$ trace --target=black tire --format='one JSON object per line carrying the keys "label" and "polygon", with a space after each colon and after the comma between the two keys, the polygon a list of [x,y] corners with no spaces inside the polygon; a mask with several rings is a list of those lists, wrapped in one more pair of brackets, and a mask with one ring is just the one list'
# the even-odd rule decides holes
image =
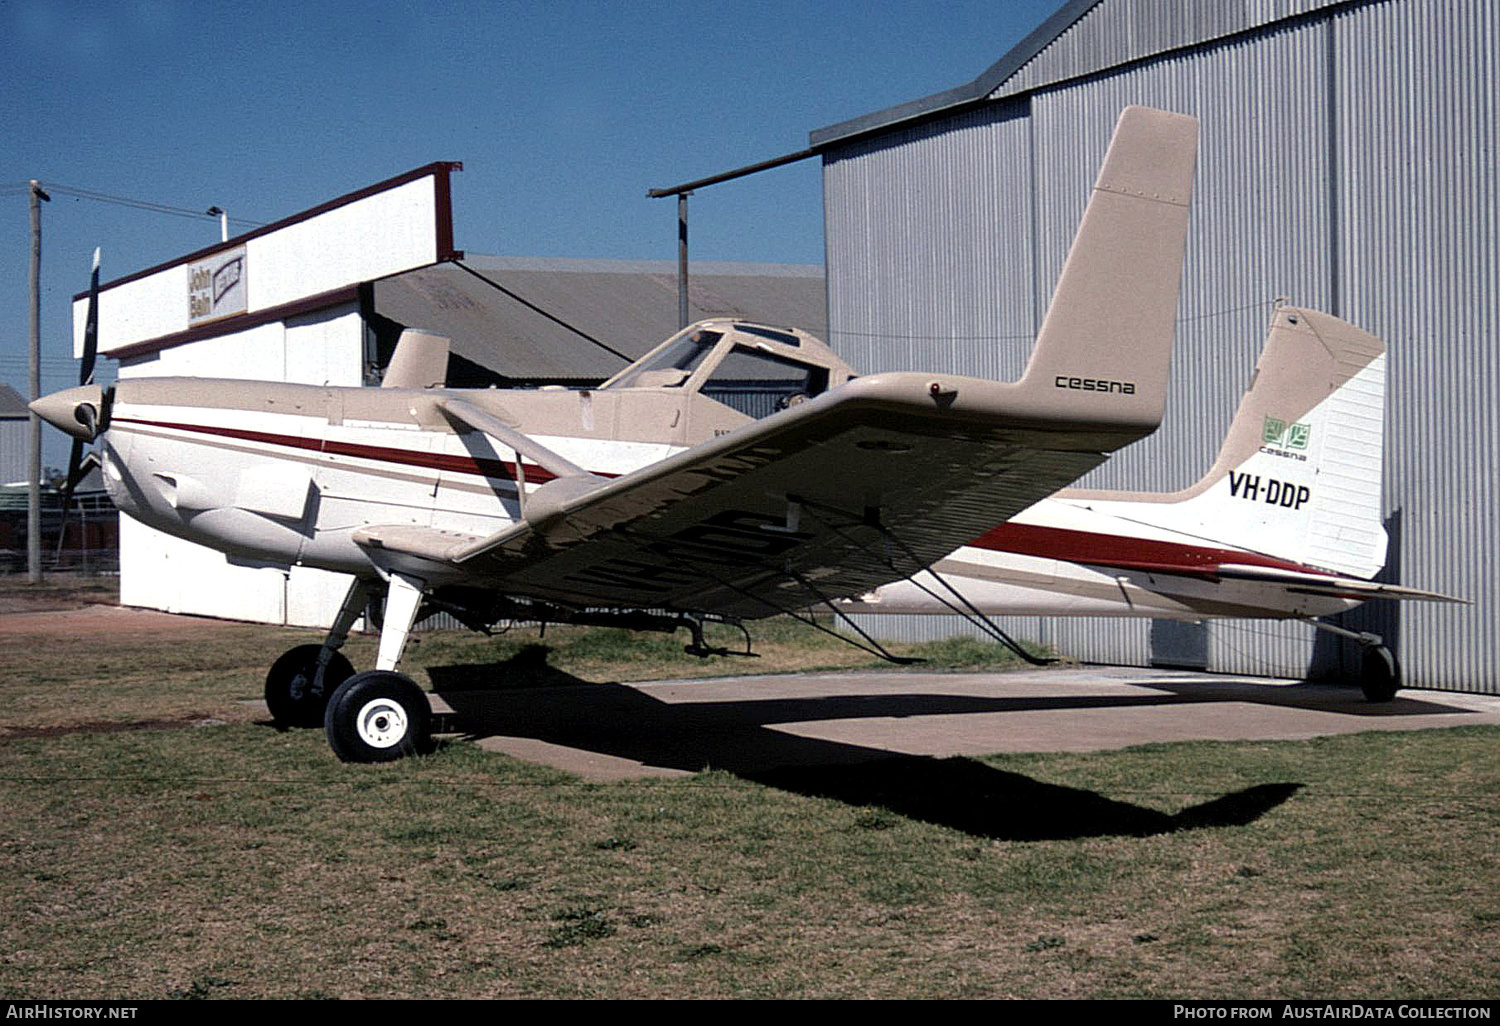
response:
{"label": "black tire", "polygon": [[1401,683],[1400,666],[1393,653],[1385,646],[1371,646],[1364,649],[1361,668],[1361,688],[1367,701],[1374,703],[1384,703],[1392,700]]}
{"label": "black tire", "polygon": [[324,726],[330,746],[341,761],[365,763],[386,762],[427,750],[430,736],[431,709],[427,696],[408,676],[392,671],[371,670],[356,674],[340,685],[330,698],[325,715]]}
{"label": "black tire", "polygon": [[315,690],[313,684],[317,662],[322,645],[308,644],[292,648],[277,659],[268,672],[265,687],[265,700],[274,721],[280,726],[310,728],[322,726],[328,700],[337,687],[354,674],[352,664],[340,652],[334,652],[325,672],[321,689]]}

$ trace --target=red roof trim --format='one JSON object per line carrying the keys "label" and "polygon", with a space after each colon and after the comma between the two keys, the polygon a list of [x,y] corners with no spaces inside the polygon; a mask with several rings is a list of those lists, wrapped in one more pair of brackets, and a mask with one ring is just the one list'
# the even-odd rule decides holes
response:
{"label": "red roof trim", "polygon": [[102,355],[118,360],[126,360],[192,342],[238,332],[269,323],[347,303],[358,302],[359,285],[349,285],[293,302],[249,313],[235,315],[179,332],[142,341],[106,351]]}

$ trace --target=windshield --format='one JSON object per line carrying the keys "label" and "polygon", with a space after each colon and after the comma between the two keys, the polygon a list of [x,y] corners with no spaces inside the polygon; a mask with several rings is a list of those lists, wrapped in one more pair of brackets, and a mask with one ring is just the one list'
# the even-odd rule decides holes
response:
{"label": "windshield", "polygon": [[694,370],[722,337],[722,332],[700,329],[673,342],[651,357],[644,360],[607,386],[611,388],[650,387],[677,387],[687,380]]}
{"label": "windshield", "polygon": [[811,366],[768,352],[756,351],[736,345],[719,364],[702,388],[702,394],[757,419],[818,395],[827,388],[828,372],[825,368]]}

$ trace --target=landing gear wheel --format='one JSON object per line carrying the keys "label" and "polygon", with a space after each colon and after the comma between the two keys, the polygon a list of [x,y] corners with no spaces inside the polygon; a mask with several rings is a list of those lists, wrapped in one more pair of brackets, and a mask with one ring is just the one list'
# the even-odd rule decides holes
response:
{"label": "landing gear wheel", "polygon": [[321,688],[315,689],[314,680],[321,644],[308,644],[292,648],[277,659],[268,672],[265,687],[265,701],[275,722],[280,726],[310,728],[322,725],[329,696],[355,672],[351,664],[341,653],[334,652],[324,674]]}
{"label": "landing gear wheel", "polygon": [[1390,702],[1400,686],[1401,678],[1399,664],[1391,651],[1385,645],[1366,647],[1362,656],[1361,677],[1361,687],[1366,700],[1373,703]]}
{"label": "landing gear wheel", "polygon": [[407,676],[391,671],[372,670],[356,674],[342,683],[329,700],[324,721],[325,730],[330,746],[341,761],[366,763],[391,761],[425,750],[429,742],[431,710],[427,695]]}

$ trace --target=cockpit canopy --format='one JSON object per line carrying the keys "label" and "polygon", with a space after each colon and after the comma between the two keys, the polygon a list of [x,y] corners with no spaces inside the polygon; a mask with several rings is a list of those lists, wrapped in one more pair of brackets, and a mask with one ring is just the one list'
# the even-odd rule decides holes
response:
{"label": "cockpit canopy", "polygon": [[816,396],[853,376],[851,369],[817,338],[800,330],[777,328],[726,319],[699,321],[676,334],[605,383],[600,389],[667,389],[696,392],[756,419]]}

